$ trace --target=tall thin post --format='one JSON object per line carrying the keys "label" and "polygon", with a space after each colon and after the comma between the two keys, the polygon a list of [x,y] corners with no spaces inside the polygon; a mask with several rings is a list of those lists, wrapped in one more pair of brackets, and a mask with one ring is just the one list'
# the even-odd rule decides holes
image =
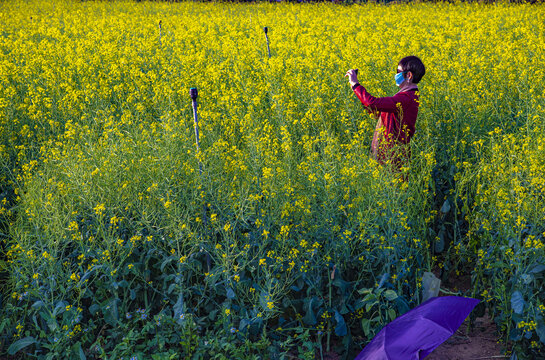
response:
{"label": "tall thin post", "polygon": [[269,43],[268,34],[268,27],[264,27],[264,32],[265,34],[267,47],[268,55],[269,59],[271,56]]}
{"label": "tall thin post", "polygon": [[[199,129],[198,124],[197,105],[197,101],[198,93],[197,88],[190,88],[190,96],[192,100],[193,113],[194,117],[194,124],[196,141],[197,152],[199,156],[200,149],[199,140]],[[203,224],[206,226],[208,222],[206,214],[207,206],[205,201],[202,206],[203,216]],[[205,257],[208,270],[210,273],[211,265],[211,260],[210,256],[208,252],[206,252]],[[201,178],[201,184],[202,182],[202,172],[203,174],[202,164],[199,157],[199,171]]]}
{"label": "tall thin post", "polygon": [[162,45],[162,39],[161,41],[162,35],[162,22],[160,19],[159,24],[159,37],[160,45]]}
{"label": "tall thin post", "polygon": [[[190,94],[192,101],[193,112],[194,118],[194,127],[195,131],[196,141],[197,152],[201,151],[200,150],[199,141],[199,129],[198,125],[197,102],[198,92],[197,88],[191,88],[190,90]],[[202,176],[202,165],[199,159],[199,171]]]}

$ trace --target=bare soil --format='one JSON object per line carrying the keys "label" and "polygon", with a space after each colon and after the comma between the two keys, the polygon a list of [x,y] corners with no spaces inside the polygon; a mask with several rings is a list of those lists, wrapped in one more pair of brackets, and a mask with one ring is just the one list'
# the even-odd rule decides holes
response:
{"label": "bare soil", "polygon": [[[429,360],[494,360],[509,359],[509,356],[502,354],[502,346],[498,341],[498,336],[494,322],[486,312],[484,316],[476,318],[474,324],[468,330],[469,324],[468,318],[453,335],[429,355],[424,359]],[[471,279],[470,275],[463,275],[454,277],[441,284],[441,288],[449,291],[453,293],[460,293],[462,297],[469,293],[471,286]],[[332,353],[327,360],[336,360],[341,357],[334,357]],[[439,276],[439,271],[436,271],[436,276]]]}
{"label": "bare soil", "polygon": [[[502,347],[498,340],[498,335],[496,332],[496,326],[487,311],[484,316],[476,318],[472,327],[468,329],[469,325],[468,318],[452,336],[429,355],[425,360],[467,360],[508,359],[509,357],[501,353]],[[450,278],[445,282],[440,285],[442,289],[447,289],[453,292],[459,292],[463,294],[468,294],[471,287],[471,276],[468,274],[458,276],[454,276]],[[436,275],[439,276],[439,271],[436,271]]]}
{"label": "bare soil", "polygon": [[468,320],[465,321],[453,336],[452,336],[427,357],[426,360],[465,360],[508,359],[509,357],[501,354],[501,346],[498,342],[496,331],[496,326],[486,313],[484,317],[476,318],[474,327],[468,330]]}

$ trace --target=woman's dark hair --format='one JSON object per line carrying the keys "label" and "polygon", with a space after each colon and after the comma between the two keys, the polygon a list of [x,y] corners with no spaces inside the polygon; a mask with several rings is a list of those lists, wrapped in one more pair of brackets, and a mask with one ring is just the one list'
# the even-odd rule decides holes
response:
{"label": "woman's dark hair", "polygon": [[412,82],[416,84],[421,80],[425,73],[425,67],[421,60],[416,56],[408,56],[403,58],[399,61],[399,65],[403,71],[410,71],[413,76]]}

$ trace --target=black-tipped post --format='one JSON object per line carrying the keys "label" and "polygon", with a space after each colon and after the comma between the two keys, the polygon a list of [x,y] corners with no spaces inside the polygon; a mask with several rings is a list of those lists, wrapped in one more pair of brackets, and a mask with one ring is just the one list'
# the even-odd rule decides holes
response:
{"label": "black-tipped post", "polygon": [[268,55],[269,59],[271,56],[269,43],[268,34],[268,27],[264,27],[264,31],[266,39]]}
{"label": "black-tipped post", "polygon": [[[195,130],[196,140],[197,151],[199,151],[199,131],[198,124],[197,105],[197,101],[198,93],[197,88],[190,88],[189,94],[190,94],[192,100],[192,104],[194,117],[194,126]],[[199,162],[199,166],[201,174],[202,174],[202,167],[200,161]]]}
{"label": "black-tipped post", "polygon": [[162,45],[162,20],[159,20],[159,37],[160,45]]}
{"label": "black-tipped post", "polygon": [[197,88],[190,88],[190,92],[189,92],[191,97],[193,101],[197,101],[196,100],[198,96],[198,92]]}
{"label": "black-tipped post", "polygon": [[[198,92],[197,88],[190,88],[189,93],[192,100],[192,104],[194,117],[194,125],[196,138],[196,142],[197,152],[200,152],[199,139],[198,114],[197,116],[197,104]],[[206,202],[203,205],[203,221],[205,225],[207,224],[206,207]],[[199,171],[201,178],[201,182],[202,180],[203,168],[202,164],[200,160],[200,156],[198,156],[199,167]],[[208,268],[208,272],[210,272],[210,257],[208,253],[206,255]]]}

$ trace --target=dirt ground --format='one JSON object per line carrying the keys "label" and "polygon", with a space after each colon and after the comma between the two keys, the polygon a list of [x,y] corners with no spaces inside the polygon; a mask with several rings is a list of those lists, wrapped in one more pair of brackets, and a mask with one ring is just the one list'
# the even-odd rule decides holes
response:
{"label": "dirt ground", "polygon": [[[425,359],[430,360],[468,360],[507,359],[510,357],[501,354],[501,346],[498,342],[498,335],[495,333],[496,327],[492,319],[489,317],[488,312],[482,317],[476,318],[474,326],[468,331],[468,319],[461,325],[457,332],[441,345]],[[471,286],[471,279],[470,275],[464,275],[453,278],[440,286],[447,289],[453,292],[460,292],[464,294],[468,293]],[[438,272],[435,273],[438,277]]]}
{"label": "dirt ground", "polygon": [[[460,327],[457,332],[441,345],[433,352],[424,359],[426,360],[494,360],[509,359],[509,356],[501,355],[502,346],[498,342],[498,336],[495,332],[497,328],[492,320],[486,312],[485,316],[476,318],[474,326],[468,330],[468,326],[469,320],[466,320]],[[471,285],[471,279],[469,275],[465,275],[453,279],[441,285],[441,288],[455,293],[459,292],[463,294],[468,293]],[[327,360],[340,359],[332,356]]]}
{"label": "dirt ground", "polygon": [[425,359],[428,360],[484,360],[489,359],[493,360],[500,359],[507,359],[510,357],[501,354],[501,345],[497,343],[497,334],[495,334],[495,323],[486,315],[475,320],[475,326],[467,334],[467,319],[457,332],[441,345]]}
{"label": "dirt ground", "polygon": [[[509,356],[501,355],[501,346],[497,341],[498,339],[495,333],[496,326],[486,313],[485,316],[476,318],[474,326],[467,333],[468,319],[463,323],[454,335],[453,335],[433,352],[424,359],[426,360],[496,360],[509,359]],[[324,353],[323,360],[339,360],[343,358],[340,355],[334,352]],[[321,359],[318,355],[316,359]]]}
{"label": "dirt ground", "polygon": [[[474,325],[468,332],[468,319],[464,322],[453,336],[452,336],[427,357],[426,360],[467,360],[508,359],[509,357],[501,354],[501,346],[498,342],[498,335],[495,333],[496,327],[493,321],[486,312],[485,316],[476,318]],[[461,275],[463,276],[454,277],[441,285],[442,288],[454,292],[468,293],[471,286],[471,279],[470,275]],[[438,270],[435,276],[439,276]]]}

